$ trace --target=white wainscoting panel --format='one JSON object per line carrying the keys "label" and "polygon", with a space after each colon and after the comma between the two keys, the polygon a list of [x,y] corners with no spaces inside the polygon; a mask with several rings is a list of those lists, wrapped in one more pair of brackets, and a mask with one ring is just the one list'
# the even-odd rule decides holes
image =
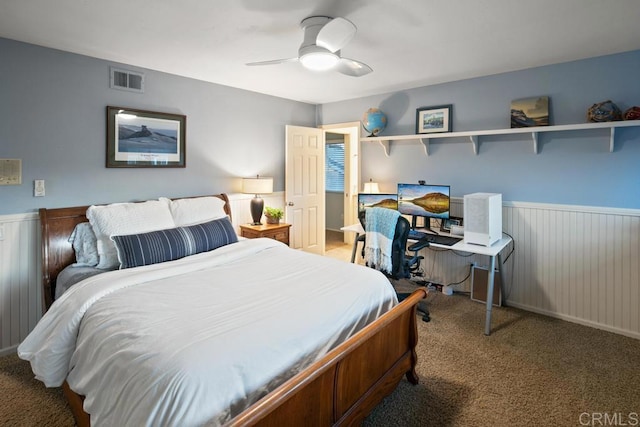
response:
{"label": "white wainscoting panel", "polygon": [[3,238],[0,242],[0,355],[11,353],[35,326],[42,313],[42,306],[40,239],[38,214],[0,215],[0,222]]}
{"label": "white wainscoting panel", "polygon": [[[514,243],[503,251],[502,256],[506,261],[504,272],[506,284],[503,297],[507,305],[618,333],[640,339],[640,210],[510,202],[504,202],[503,207],[503,230],[514,238]],[[426,249],[422,253],[425,278],[438,283],[449,284],[461,281],[468,276],[471,262],[487,268],[490,260],[485,256],[467,256],[468,254]],[[462,216],[462,199],[452,199],[451,215]],[[462,291],[470,291],[470,278],[453,288]]]}
{"label": "white wainscoting panel", "polygon": [[[232,213],[232,222],[238,234],[240,233],[239,225],[244,224],[249,224],[253,222],[251,215],[250,208],[251,199],[253,199],[254,195],[239,193],[232,194],[228,194]],[[284,209],[284,192],[276,192],[271,194],[261,196],[264,202],[264,206]],[[262,222],[264,223],[266,220],[263,215]],[[286,218],[284,218],[284,222],[286,222]]]}
{"label": "white wainscoting panel", "polygon": [[[503,229],[513,237],[514,245],[506,248],[502,255],[506,260],[505,271],[506,281],[505,296],[507,305],[607,330],[640,339],[640,210],[633,210],[512,202],[504,202],[503,207]],[[0,242],[0,354],[11,353],[33,328],[41,316],[41,267],[39,223],[37,213],[0,216],[3,238]],[[427,279],[444,284],[462,282],[454,288],[461,291],[469,291],[471,283],[468,277],[471,263],[488,267],[488,257],[425,249],[422,253],[425,257],[422,265]],[[238,231],[238,225],[251,222],[249,202],[253,196],[244,194],[229,194],[233,223]],[[263,196],[265,206],[284,207],[284,192]],[[462,216],[462,199],[453,198],[451,210],[453,216]]]}
{"label": "white wainscoting panel", "polygon": [[503,228],[513,236],[516,247],[513,263],[513,277],[508,295],[508,303],[513,306],[631,336],[640,339],[640,211],[634,210],[523,203],[507,203],[503,208]]}

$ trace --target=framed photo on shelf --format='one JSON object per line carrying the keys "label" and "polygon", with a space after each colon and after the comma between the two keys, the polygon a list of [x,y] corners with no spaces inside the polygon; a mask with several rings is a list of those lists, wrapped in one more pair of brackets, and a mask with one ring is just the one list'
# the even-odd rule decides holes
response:
{"label": "framed photo on shelf", "polygon": [[452,120],[451,116],[452,106],[450,103],[449,105],[445,105],[429,107],[422,107],[417,109],[416,114],[416,133],[419,134],[446,132],[452,132]]}
{"label": "framed photo on shelf", "polygon": [[511,103],[511,111],[510,116],[511,128],[517,128],[541,126],[549,126],[549,96],[541,96],[514,100],[513,100]]}
{"label": "framed photo on shelf", "polygon": [[177,168],[186,166],[186,116],[182,115],[148,111],[112,106],[107,106],[107,154],[106,167],[118,168],[123,167],[131,167],[135,168],[144,167]]}

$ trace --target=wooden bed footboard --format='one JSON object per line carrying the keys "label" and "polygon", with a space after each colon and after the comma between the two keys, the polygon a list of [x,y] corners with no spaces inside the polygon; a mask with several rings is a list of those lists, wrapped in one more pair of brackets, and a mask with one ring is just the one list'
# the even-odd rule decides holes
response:
{"label": "wooden bed footboard", "polygon": [[[323,357],[267,395],[225,425],[231,427],[259,425],[279,427],[284,425],[329,426],[358,425],[382,399],[393,391],[404,375],[413,384],[419,383],[415,368],[417,360],[415,349],[417,342],[417,324],[416,309],[418,302],[427,296],[427,290],[422,288],[415,291],[401,303]],[[63,390],[79,427],[90,426],[89,416],[82,409],[83,398],[72,391],[65,381]]]}
{"label": "wooden bed footboard", "polygon": [[253,425],[268,426],[299,425],[309,426],[358,425],[381,400],[393,391],[404,374],[413,385],[419,383],[415,369],[417,358],[415,351],[417,340],[416,308],[419,301],[428,296],[425,288],[414,291],[411,296],[326,355],[234,418],[227,426],[249,426]]}

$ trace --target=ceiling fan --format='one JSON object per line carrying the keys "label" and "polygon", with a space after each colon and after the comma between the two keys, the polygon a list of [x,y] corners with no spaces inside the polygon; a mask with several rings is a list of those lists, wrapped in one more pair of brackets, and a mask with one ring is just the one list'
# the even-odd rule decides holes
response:
{"label": "ceiling fan", "polygon": [[312,16],[304,19],[299,25],[304,31],[304,39],[298,51],[298,57],[293,58],[247,63],[248,66],[270,65],[291,62],[299,62],[306,68],[316,71],[335,70],[346,75],[358,77],[371,73],[372,69],[368,65],[356,60],[341,57],[340,51],[354,36],[357,30],[356,26],[348,20],[340,17],[334,18],[323,16]]}

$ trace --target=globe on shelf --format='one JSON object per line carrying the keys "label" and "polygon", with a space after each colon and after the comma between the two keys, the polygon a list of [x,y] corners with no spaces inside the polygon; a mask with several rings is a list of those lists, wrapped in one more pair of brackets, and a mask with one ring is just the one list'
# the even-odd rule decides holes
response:
{"label": "globe on shelf", "polygon": [[386,128],[387,122],[387,117],[382,111],[377,108],[369,108],[364,114],[362,120],[362,125],[365,130],[370,133],[369,137],[376,136],[380,133]]}

